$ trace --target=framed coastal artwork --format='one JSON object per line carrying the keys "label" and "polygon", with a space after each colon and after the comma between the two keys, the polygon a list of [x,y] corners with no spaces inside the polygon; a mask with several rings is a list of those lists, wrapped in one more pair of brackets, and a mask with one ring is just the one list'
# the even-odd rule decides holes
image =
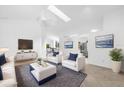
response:
{"label": "framed coastal artwork", "polygon": [[96,36],[95,39],[95,44],[96,48],[113,48],[114,46],[114,35],[112,34],[107,34],[109,35]]}
{"label": "framed coastal artwork", "polygon": [[64,48],[73,48],[73,41],[67,41],[65,42],[64,43]]}

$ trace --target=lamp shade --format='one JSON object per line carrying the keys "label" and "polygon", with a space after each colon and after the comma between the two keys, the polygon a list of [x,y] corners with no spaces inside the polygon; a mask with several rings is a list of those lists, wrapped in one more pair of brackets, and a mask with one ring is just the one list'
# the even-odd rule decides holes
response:
{"label": "lamp shade", "polygon": [[10,49],[6,48],[0,48],[0,53],[4,53],[8,51]]}

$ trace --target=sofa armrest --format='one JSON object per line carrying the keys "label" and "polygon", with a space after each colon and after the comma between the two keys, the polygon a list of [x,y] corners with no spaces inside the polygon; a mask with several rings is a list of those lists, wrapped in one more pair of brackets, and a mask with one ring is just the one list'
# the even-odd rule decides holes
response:
{"label": "sofa armrest", "polygon": [[76,65],[80,71],[80,69],[85,69],[85,57],[78,57],[76,61]]}
{"label": "sofa armrest", "polygon": [[12,56],[10,57],[6,57],[6,61],[9,62],[14,62],[14,57]]}

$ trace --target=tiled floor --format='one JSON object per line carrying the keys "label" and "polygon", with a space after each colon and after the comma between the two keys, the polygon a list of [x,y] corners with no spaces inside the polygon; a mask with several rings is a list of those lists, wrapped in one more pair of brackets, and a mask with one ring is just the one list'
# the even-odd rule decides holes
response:
{"label": "tiled floor", "polygon": [[90,87],[119,87],[123,86],[124,88],[124,73],[118,73],[120,74],[114,73],[113,73],[111,69],[109,69],[105,68],[92,65],[86,65],[85,73],[87,73],[88,74],[85,80],[82,84],[81,86]]}

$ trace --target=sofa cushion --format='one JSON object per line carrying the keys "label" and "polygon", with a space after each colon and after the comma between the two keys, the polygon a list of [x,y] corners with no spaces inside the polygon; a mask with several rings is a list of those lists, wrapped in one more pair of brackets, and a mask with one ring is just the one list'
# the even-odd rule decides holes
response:
{"label": "sofa cushion", "polygon": [[74,54],[70,53],[68,60],[76,61],[78,54]]}
{"label": "sofa cushion", "polygon": [[71,60],[63,60],[63,62],[62,63],[67,65],[75,67],[76,66],[76,62]]}
{"label": "sofa cushion", "polygon": [[48,57],[48,61],[52,62],[55,61],[56,62],[57,61],[58,63],[58,59],[56,55],[56,57],[52,56],[53,57]]}
{"label": "sofa cushion", "polygon": [[15,73],[15,69],[13,68],[7,68],[9,69],[5,69],[3,70],[2,68],[3,76],[4,80],[11,79],[15,79],[16,78]]}
{"label": "sofa cushion", "polygon": [[1,55],[0,56],[0,66],[1,66],[6,63],[6,59],[4,54],[3,54]]}
{"label": "sofa cushion", "polygon": [[0,80],[3,80],[3,75],[1,67],[0,68]]}

